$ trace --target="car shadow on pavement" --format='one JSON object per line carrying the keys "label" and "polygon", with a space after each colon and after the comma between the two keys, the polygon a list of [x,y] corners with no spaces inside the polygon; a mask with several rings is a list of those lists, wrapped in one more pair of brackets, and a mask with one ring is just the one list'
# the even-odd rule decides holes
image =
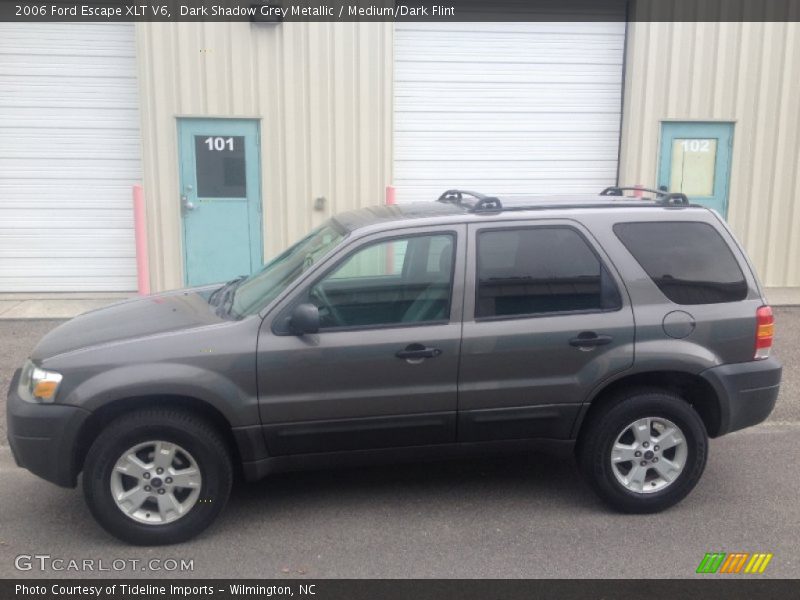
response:
{"label": "car shadow on pavement", "polygon": [[312,513],[338,506],[344,510],[356,506],[393,506],[424,505],[435,507],[445,501],[450,509],[459,504],[465,505],[494,498],[507,502],[525,502],[543,508],[556,502],[563,510],[565,505],[592,510],[606,510],[583,482],[574,459],[540,454],[535,455],[446,460],[361,467],[343,467],[321,470],[273,474],[255,483],[248,483],[238,479],[226,511],[263,511],[266,505],[273,515],[288,510],[295,514],[302,510]]}

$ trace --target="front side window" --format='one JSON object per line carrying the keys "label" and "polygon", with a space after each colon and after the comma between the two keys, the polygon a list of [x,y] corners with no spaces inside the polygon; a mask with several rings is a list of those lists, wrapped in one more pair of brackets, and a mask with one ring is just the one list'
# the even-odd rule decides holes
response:
{"label": "front side window", "polygon": [[357,250],[310,288],[306,300],[316,305],[320,312],[320,329],[327,329],[414,324],[449,320],[450,310],[455,239],[453,233],[413,236],[382,241],[367,245]]}
{"label": "front side window", "polygon": [[344,279],[401,276],[405,257],[408,246],[408,239],[402,239],[380,244],[374,244],[357,253],[348,260],[330,276],[330,279]]}
{"label": "front side window", "polygon": [[699,222],[638,222],[616,224],[613,231],[665,296],[674,303],[691,305],[730,302],[743,300],[747,296],[748,286],[741,269],[727,244],[710,224]]}
{"label": "front side window", "polygon": [[477,241],[477,279],[476,318],[505,317],[579,311],[613,310],[620,307],[621,301],[615,285],[599,259],[581,235],[571,227],[538,227],[480,232]]}

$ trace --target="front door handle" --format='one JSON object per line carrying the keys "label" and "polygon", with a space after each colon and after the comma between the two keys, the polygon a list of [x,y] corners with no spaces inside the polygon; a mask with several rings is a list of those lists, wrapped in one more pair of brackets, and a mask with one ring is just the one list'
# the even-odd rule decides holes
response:
{"label": "front door handle", "polygon": [[442,354],[441,349],[426,347],[421,344],[415,343],[409,345],[403,350],[397,352],[395,357],[408,360],[421,360],[427,358],[433,358]]}
{"label": "front door handle", "polygon": [[182,195],[181,196],[181,204],[183,209],[189,211],[193,210],[196,208],[195,204],[189,201],[188,197],[186,194]]}
{"label": "front door handle", "polygon": [[613,341],[613,337],[608,335],[600,334],[590,331],[584,331],[577,336],[569,340],[569,345],[583,349],[589,349],[597,346],[606,345]]}

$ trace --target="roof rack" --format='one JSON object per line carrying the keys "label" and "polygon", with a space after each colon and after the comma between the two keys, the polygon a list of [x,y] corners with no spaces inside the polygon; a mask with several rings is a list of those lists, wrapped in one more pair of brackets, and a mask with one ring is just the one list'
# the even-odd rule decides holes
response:
{"label": "roof rack", "polygon": [[600,194],[602,196],[623,196],[623,191],[637,191],[650,193],[656,195],[656,201],[665,204],[680,204],[687,205],[690,203],[689,199],[684,193],[678,192],[670,192],[665,189],[656,189],[640,187],[622,186],[611,186],[604,189]]}
{"label": "roof rack", "polygon": [[[603,190],[598,197],[587,202],[580,202],[565,204],[544,200],[540,203],[530,204],[511,204],[504,206],[500,199],[494,196],[488,196],[478,192],[454,189],[447,190],[438,197],[437,202],[452,204],[463,208],[472,213],[494,213],[512,211],[542,210],[556,208],[586,208],[619,207],[624,199],[625,205],[636,206],[641,199],[623,195],[623,191],[644,191],[655,195],[654,204],[643,204],[643,206],[656,206],[673,205],[691,206],[688,197],[683,193],[637,187],[627,187],[611,186]],[[464,202],[468,198],[476,200],[470,203]],[[602,202],[601,197],[609,197],[608,201]],[[616,200],[610,198],[619,198]]]}
{"label": "roof rack", "polygon": [[[437,202],[454,204],[458,206],[465,206],[472,212],[477,212],[483,210],[498,211],[504,208],[499,198],[493,196],[489,196],[476,192],[465,190],[452,189],[444,192],[437,200]],[[471,205],[466,205],[463,201],[465,197],[475,198],[476,202]]]}

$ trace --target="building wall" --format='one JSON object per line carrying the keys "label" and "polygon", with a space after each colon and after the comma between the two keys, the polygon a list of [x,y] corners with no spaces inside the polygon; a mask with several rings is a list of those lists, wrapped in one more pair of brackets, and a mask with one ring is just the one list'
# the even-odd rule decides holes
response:
{"label": "building wall", "polygon": [[[800,22],[630,22],[628,36],[620,173],[621,184],[655,184],[657,172],[661,120],[718,120],[735,122],[727,221],[744,244],[773,303],[800,303],[800,148]],[[657,5],[641,1],[639,16],[656,15]]]}
{"label": "building wall", "polygon": [[[261,118],[261,164],[265,257],[272,256],[332,213],[382,201],[384,186],[392,180],[393,30],[392,23],[286,23],[279,25],[239,23],[137,23],[137,52],[141,94],[144,182],[147,201],[152,288],[158,291],[183,285],[176,118],[187,116]],[[800,112],[796,109],[800,90],[800,24],[774,22],[631,22],[628,26],[625,90],[619,183],[655,184],[661,120],[719,120],[736,122],[727,219],[749,252],[773,302],[800,302],[800,235],[800,208],[796,208],[800,185]],[[640,20],[658,3],[639,2],[637,8]],[[323,213],[312,210],[315,197],[328,199]]]}
{"label": "building wall", "polygon": [[[141,23],[137,26],[137,50],[141,97],[144,185],[146,198],[152,287],[155,291],[183,286],[183,270],[177,131],[178,117],[261,118],[261,169],[265,257],[271,257],[335,212],[383,202],[385,185],[391,181],[392,23],[289,23],[277,24],[221,23]],[[316,197],[326,198],[324,212],[312,209]]]}

